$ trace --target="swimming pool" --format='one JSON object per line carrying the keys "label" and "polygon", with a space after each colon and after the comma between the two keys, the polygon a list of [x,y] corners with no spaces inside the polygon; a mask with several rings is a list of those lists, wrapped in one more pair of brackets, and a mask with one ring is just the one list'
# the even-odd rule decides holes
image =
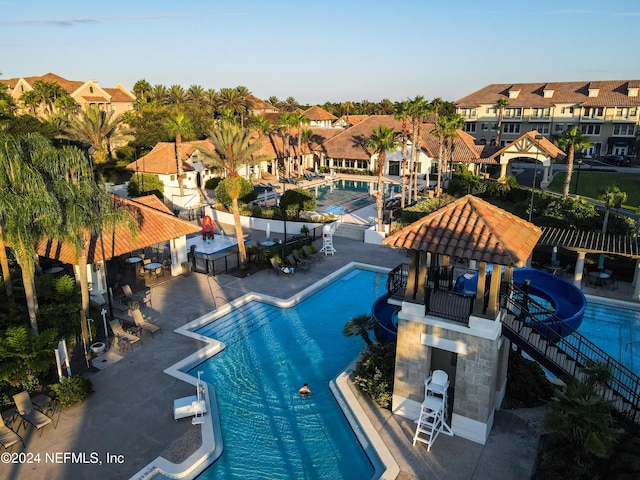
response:
{"label": "swimming pool", "polygon": [[[284,309],[268,303],[250,301],[198,329],[196,333],[212,337],[226,343],[225,350],[188,371],[195,376],[202,370],[204,379],[216,387],[224,444],[223,455],[198,478],[205,479],[265,478],[274,479],[307,478],[315,479],[372,478],[374,469],[329,389],[329,382],[355,358],[365,343],[361,339],[342,335],[342,328],[351,316],[369,312],[373,302],[385,289],[386,274],[357,269],[352,270],[292,307]],[[297,395],[297,389],[305,382],[311,386],[313,396],[304,398]]]}
{"label": "swimming pool", "polygon": [[578,332],[584,336],[637,375],[640,375],[640,309],[635,305],[627,305],[616,302],[607,302],[597,297],[589,297],[582,322]]}
{"label": "swimming pool", "polygon": [[[375,202],[375,197],[377,189],[377,182],[364,181],[360,180],[339,179],[326,183],[313,186],[308,189],[317,197],[317,210],[322,211],[329,206],[336,205],[344,207],[347,213]],[[401,186],[397,184],[390,184],[384,183],[385,192],[395,193],[399,193]]]}

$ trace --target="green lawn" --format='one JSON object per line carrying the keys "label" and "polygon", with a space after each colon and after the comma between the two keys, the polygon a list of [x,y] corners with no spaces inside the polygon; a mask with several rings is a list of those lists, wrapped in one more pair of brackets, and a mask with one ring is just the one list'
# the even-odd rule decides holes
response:
{"label": "green lawn", "polygon": [[[599,194],[600,189],[609,186],[616,186],[628,196],[627,203],[623,206],[637,211],[640,206],[640,174],[635,173],[592,171],[582,169],[579,175],[579,181],[577,194],[581,196],[597,199]],[[563,172],[555,175],[548,189],[557,192],[562,192],[564,182],[566,174]],[[570,194],[574,194],[576,182],[578,175],[578,170],[574,169],[571,181]]]}

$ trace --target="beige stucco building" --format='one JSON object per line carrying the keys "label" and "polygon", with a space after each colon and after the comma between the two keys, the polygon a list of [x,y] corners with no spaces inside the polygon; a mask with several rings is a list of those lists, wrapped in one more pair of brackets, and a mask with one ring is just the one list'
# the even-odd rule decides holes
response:
{"label": "beige stucco building", "polygon": [[620,80],[616,81],[557,82],[513,84],[491,84],[456,101],[457,110],[465,119],[464,130],[480,142],[490,144],[496,140],[499,111],[495,103],[500,99],[506,99],[508,105],[503,112],[501,132],[499,136],[500,147],[504,146],[525,133],[534,130],[549,138],[575,126],[587,136],[592,144],[586,153],[593,155],[608,155],[637,156],[637,139],[640,122],[640,80]]}

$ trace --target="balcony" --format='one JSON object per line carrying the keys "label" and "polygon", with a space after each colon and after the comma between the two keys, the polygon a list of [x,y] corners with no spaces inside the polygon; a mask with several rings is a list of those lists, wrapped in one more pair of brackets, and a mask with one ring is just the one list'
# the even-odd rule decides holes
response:
{"label": "balcony", "polygon": [[[454,275],[455,269],[451,266],[437,266],[427,269],[427,277],[424,289],[424,297],[425,315],[431,315],[468,326],[470,317],[472,313],[475,296],[461,293],[454,291],[455,282]],[[389,299],[398,302],[404,301],[409,269],[408,264],[402,264],[391,271],[388,276],[387,287]]]}

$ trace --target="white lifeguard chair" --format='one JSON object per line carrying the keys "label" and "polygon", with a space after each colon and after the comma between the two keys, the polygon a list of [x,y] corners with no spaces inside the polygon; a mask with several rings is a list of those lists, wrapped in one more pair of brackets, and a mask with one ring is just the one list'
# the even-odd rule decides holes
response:
{"label": "white lifeguard chair", "polygon": [[322,232],[323,242],[323,246],[320,251],[320,252],[325,254],[325,256],[329,255],[333,255],[337,252],[333,246],[333,229],[328,225],[324,225]]}
{"label": "white lifeguard chair", "polygon": [[450,427],[446,422],[447,416],[447,392],[449,385],[448,375],[443,370],[435,370],[431,376],[425,380],[425,398],[421,406],[420,416],[416,421],[417,425],[415,434],[413,440],[413,446],[418,441],[426,443],[429,451],[438,435],[442,432],[453,437],[453,432]]}

